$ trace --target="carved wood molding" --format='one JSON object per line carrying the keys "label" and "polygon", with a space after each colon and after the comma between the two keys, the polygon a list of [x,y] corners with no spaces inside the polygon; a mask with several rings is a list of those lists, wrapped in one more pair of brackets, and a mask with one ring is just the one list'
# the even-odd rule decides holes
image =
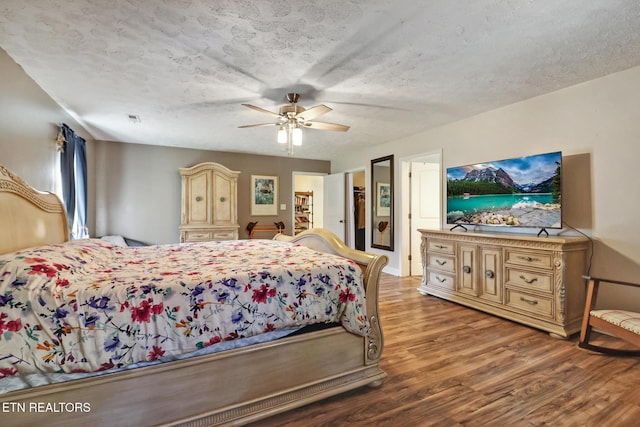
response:
{"label": "carved wood molding", "polygon": [[236,177],[242,172],[238,171],[234,171],[221,164],[214,162],[203,162],[187,168],[180,168],[179,170],[181,175],[192,175],[204,171],[212,170],[215,174],[215,172],[221,173],[230,177]]}
{"label": "carved wood molding", "polygon": [[0,191],[7,192],[11,192],[16,194],[27,200],[44,211],[54,213],[64,213],[64,208],[60,200],[53,193],[40,192],[32,187],[5,167],[0,164],[0,172],[3,176],[0,176]]}
{"label": "carved wood molding", "polygon": [[366,359],[365,364],[370,364],[377,363],[381,356],[383,348],[383,339],[381,327],[379,322],[377,316],[371,316],[369,320],[370,324],[370,332],[366,339]]}
{"label": "carved wood molding", "polygon": [[566,299],[567,295],[566,288],[564,281],[565,273],[564,275],[566,262],[565,264],[564,256],[562,252],[554,252],[553,265],[555,269],[554,289],[556,290],[557,299],[559,306],[558,312],[559,316],[558,320],[564,324],[567,320],[567,316],[566,307],[567,303]]}

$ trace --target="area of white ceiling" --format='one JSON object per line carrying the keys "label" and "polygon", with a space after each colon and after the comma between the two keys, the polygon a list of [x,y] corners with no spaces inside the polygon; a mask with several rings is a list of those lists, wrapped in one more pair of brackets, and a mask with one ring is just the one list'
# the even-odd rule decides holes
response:
{"label": "area of white ceiling", "polygon": [[[56,101],[74,115],[96,139],[102,140],[279,155],[286,155],[285,149],[275,143],[276,127],[238,129],[240,125],[269,122],[270,116],[241,106],[244,102],[274,111],[285,102],[286,92],[301,92],[300,106],[310,107],[321,102],[334,109],[317,120],[350,125],[348,133],[304,129],[304,146],[296,149],[295,157],[333,159],[344,149],[356,149],[382,143],[640,64],[640,2],[633,0],[472,0],[466,1],[350,0],[217,0],[2,0],[0,7],[0,46]],[[131,114],[140,116],[139,124],[128,119]]]}

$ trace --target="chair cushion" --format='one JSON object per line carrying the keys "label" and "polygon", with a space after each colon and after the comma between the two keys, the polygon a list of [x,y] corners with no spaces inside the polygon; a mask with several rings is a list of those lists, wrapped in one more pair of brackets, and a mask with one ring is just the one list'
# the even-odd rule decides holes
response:
{"label": "chair cushion", "polygon": [[640,335],[640,313],[620,310],[594,310],[590,312],[591,316],[601,319],[607,322],[623,328]]}

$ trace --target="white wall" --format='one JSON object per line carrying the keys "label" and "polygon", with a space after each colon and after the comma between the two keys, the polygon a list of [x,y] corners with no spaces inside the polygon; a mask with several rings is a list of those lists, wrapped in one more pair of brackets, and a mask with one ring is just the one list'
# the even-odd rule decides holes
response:
{"label": "white wall", "polygon": [[[640,275],[640,199],[637,195],[640,154],[640,66],[628,70],[485,113],[416,135],[371,148],[367,154],[361,151],[346,152],[332,162],[332,173],[364,166],[369,167],[363,160],[395,153],[396,159],[423,152],[442,149],[443,170],[448,167],[559,150],[563,150],[563,175],[564,221],[594,238],[594,253],[591,274],[637,282]],[[399,263],[397,248],[390,258],[390,267],[398,269]],[[397,198],[394,206],[401,206]]]}

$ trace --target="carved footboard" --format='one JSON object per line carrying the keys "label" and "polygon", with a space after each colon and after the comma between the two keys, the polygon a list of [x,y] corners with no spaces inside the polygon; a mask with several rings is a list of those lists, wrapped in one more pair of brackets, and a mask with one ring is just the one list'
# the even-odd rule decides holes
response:
{"label": "carved footboard", "polygon": [[325,229],[314,228],[293,236],[281,234],[275,236],[273,240],[283,240],[301,244],[312,249],[327,253],[332,253],[355,261],[359,265],[363,272],[364,283],[366,288],[367,313],[370,323],[371,329],[366,341],[366,364],[377,363],[381,356],[383,348],[383,334],[379,320],[378,297],[380,276],[383,268],[388,263],[388,258],[383,255],[376,255],[352,249],[348,247],[333,233]]}

